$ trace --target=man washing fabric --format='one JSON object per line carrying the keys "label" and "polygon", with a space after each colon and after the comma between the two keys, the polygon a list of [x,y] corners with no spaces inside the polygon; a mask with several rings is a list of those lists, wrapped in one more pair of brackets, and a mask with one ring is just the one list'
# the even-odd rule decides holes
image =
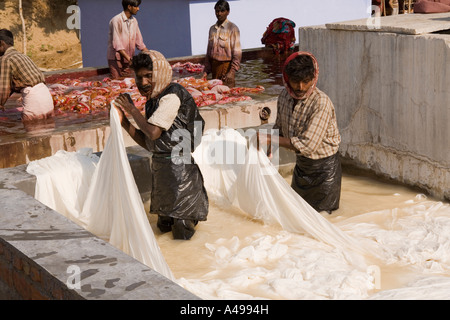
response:
{"label": "man washing fabric", "polygon": [[[283,70],[283,77],[285,88],[279,96],[277,106],[277,118],[273,129],[279,129],[279,145],[296,151],[296,162],[291,185],[294,190],[317,211],[326,211],[330,213],[339,208],[342,172],[338,151],[341,140],[333,104],[327,95],[316,87],[318,79],[319,69],[316,58],[312,54],[305,52],[298,52],[293,54],[286,60]],[[258,143],[270,142],[271,136],[264,137],[261,133],[258,137]]]}
{"label": "man washing fabric", "polygon": [[137,20],[134,16],[138,13],[141,0],[122,0],[123,12],[112,18],[109,24],[109,34],[107,54],[108,63],[112,79],[118,79],[131,76],[130,64],[131,60],[135,53],[136,48],[142,51],[148,51],[144,42]]}
{"label": "man washing fabric", "polygon": [[[138,144],[152,153],[151,169],[152,177],[151,207],[149,212],[158,214],[157,226],[163,232],[172,231],[174,239],[190,239],[195,232],[195,227],[198,222],[206,220],[209,206],[208,199],[201,172],[191,155],[200,139],[193,138],[196,134],[201,137],[205,124],[192,97],[184,87],[176,83],[172,83],[172,67],[161,53],[152,50],[148,53],[141,53],[133,58],[131,67],[135,70],[136,83],[141,94],[147,98],[144,117],[135,106],[129,95],[123,94],[116,99],[116,104],[120,105],[135,121],[138,127],[131,124],[120,107],[116,107],[119,112],[122,126]],[[175,138],[179,133],[183,133],[183,139],[189,142],[188,149],[184,148],[185,153],[177,155],[172,151],[180,146]],[[195,132],[196,125],[198,128],[199,132]]]}
{"label": "man washing fabric", "polygon": [[54,108],[52,96],[48,88],[45,84],[45,78],[43,74],[31,59],[27,56],[17,51],[14,47],[14,40],[13,35],[8,29],[0,29],[0,108],[4,109],[4,106],[11,95],[16,92],[22,94],[22,118],[23,122],[52,118],[54,115]]}
{"label": "man washing fabric", "polygon": [[214,7],[217,20],[216,24],[210,27],[208,39],[208,43],[205,62],[205,69],[204,78],[210,73],[212,73],[212,79],[218,79],[223,81],[226,86],[235,87],[235,74],[240,68],[240,64],[242,56],[242,52],[240,42],[240,32],[238,27],[227,19],[230,12],[230,7],[228,2],[223,0],[219,0]]}

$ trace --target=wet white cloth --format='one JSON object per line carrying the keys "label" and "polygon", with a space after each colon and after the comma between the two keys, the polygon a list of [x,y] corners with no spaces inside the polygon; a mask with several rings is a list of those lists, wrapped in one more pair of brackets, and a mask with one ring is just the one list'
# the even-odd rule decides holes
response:
{"label": "wet white cloth", "polygon": [[84,205],[92,178],[98,163],[99,157],[92,153],[92,149],[82,149],[77,152],[69,152],[60,150],[53,156],[31,162],[27,167],[27,172],[36,176],[37,180],[35,190],[35,198],[44,204],[79,224],[83,224],[81,216]]}
{"label": "wet white cloth", "polygon": [[[419,196],[403,209],[386,210],[358,215],[333,224],[309,207],[302,198],[291,192],[291,188],[262,151],[256,151],[251,141],[247,151],[247,140],[233,128],[206,132],[200,146],[194,154],[205,178],[205,186],[214,202],[229,211],[226,206],[237,208],[269,224],[275,223],[285,229],[274,237],[263,232],[220,240],[205,244],[211,253],[215,270],[196,278],[182,278],[177,281],[192,292],[205,299],[423,299],[450,299],[450,205],[439,202],[425,201]],[[392,276],[392,272],[398,275],[399,288],[381,290],[381,282]],[[244,162],[235,162],[244,157]]]}
{"label": "wet white cloth", "polygon": [[[205,244],[212,256],[207,260],[214,270],[197,277],[176,279],[178,283],[203,299],[450,299],[450,205],[418,198],[403,208],[361,214],[333,224],[311,208],[302,199],[291,192],[291,188],[262,151],[258,151],[238,130],[226,129],[218,131],[207,131],[193,156],[203,173],[206,188],[212,202],[226,208],[237,208],[252,217],[282,228],[271,235],[265,233],[264,225],[258,233],[235,236],[229,239],[224,238]],[[114,168],[114,157],[119,153],[124,155],[118,162],[128,177],[111,177],[97,169],[105,164],[85,149],[73,154],[60,151],[53,157],[34,162],[27,169],[36,173],[39,187],[36,192],[56,206],[64,206],[66,211],[58,209],[61,213],[83,222],[104,238],[111,228],[111,238],[126,250],[131,249],[131,243],[154,250],[155,243],[143,211],[134,219],[115,211],[107,202],[120,202],[119,197],[110,199],[104,195],[117,193],[111,184],[122,185],[131,177],[123,146],[114,151],[114,144],[121,146],[121,136],[117,134],[118,142],[109,142],[101,158]],[[384,268],[398,270],[396,274],[401,276],[397,289],[379,290],[376,282],[393,271],[384,272]],[[93,192],[85,192],[91,176],[97,181]],[[131,237],[132,232],[145,233],[152,237]],[[363,258],[376,256],[377,262],[371,265]],[[141,201],[136,190],[129,188],[137,195],[134,201],[140,207]],[[58,180],[74,182],[58,186]],[[112,132],[121,125],[112,123]],[[83,209],[90,207],[90,215]],[[122,241],[131,241],[123,246]],[[132,253],[138,256],[142,251]],[[106,225],[105,229],[96,227]],[[96,199],[103,201],[96,204]]]}
{"label": "wet white cloth", "polygon": [[[374,238],[384,253],[382,261],[378,264],[368,266],[366,270],[357,269],[346,260],[338,250],[333,250],[326,244],[310,237],[273,228],[260,226],[258,232],[242,234],[237,230],[235,236],[212,240],[205,245],[209,251],[208,260],[211,266],[204,274],[178,279],[178,283],[203,299],[390,299],[450,299],[450,205],[417,198],[403,208],[385,210],[367,213],[344,219],[337,225],[357,239]],[[220,211],[216,214],[226,215],[229,220],[235,219],[231,213]]]}
{"label": "wet white cloth", "polygon": [[76,222],[97,236],[108,241],[114,246],[155,270],[170,279],[174,280],[173,275],[164,258],[157,243],[145,212],[144,206],[135,182],[127,156],[118,114],[116,109],[112,107],[110,112],[111,120],[111,132],[100,160],[85,151],[74,153],[59,151],[55,156],[32,162],[27,166],[27,172],[36,175],[37,179],[35,198],[50,207]]}
{"label": "wet white cloth", "polygon": [[236,130],[226,128],[219,131],[213,130],[208,130],[203,137],[201,145],[196,150],[193,155],[201,170],[205,180],[205,187],[215,200],[223,204],[227,200],[228,204],[238,208],[250,215],[267,223],[276,223],[282,226],[284,230],[296,233],[306,233],[321,241],[341,250],[354,265],[362,268],[366,268],[365,258],[377,258],[377,247],[370,241],[353,238],[332,224],[323,217],[295,192],[278,172],[277,168],[273,165],[263,150],[256,150],[256,135],[249,136],[249,141]]}

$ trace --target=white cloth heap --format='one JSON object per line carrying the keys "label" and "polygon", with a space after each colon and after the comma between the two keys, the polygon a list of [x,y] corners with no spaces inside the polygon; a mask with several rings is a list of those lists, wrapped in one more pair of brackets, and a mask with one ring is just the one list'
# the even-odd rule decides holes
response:
{"label": "white cloth heap", "polygon": [[[223,129],[207,131],[193,155],[202,172],[210,200],[216,205],[236,208],[245,214],[269,224],[278,224],[283,230],[276,237],[257,233],[243,238],[222,239],[204,245],[215,255],[214,270],[196,279],[175,279],[179,284],[203,298],[246,299],[258,298],[313,299],[331,298],[340,299],[450,299],[450,208],[448,204],[418,201],[403,209],[366,213],[333,224],[305,202],[280,175],[263,150],[256,150],[254,137],[246,138],[234,129]],[[164,260],[149,223],[128,162],[117,112],[111,107],[111,135],[100,159],[87,148],[74,153],[59,151],[54,156],[30,163],[27,171],[37,176],[36,199],[59,212],[172,280],[174,276]],[[406,271],[405,278],[411,280],[400,288],[373,292],[377,284],[373,275],[391,267]]]}
{"label": "white cloth heap", "polygon": [[22,96],[22,101],[23,113],[27,116],[32,119],[41,117],[48,114],[53,111],[54,107],[53,99],[51,94],[47,86],[43,83],[39,83],[33,87],[27,87],[21,90]]}

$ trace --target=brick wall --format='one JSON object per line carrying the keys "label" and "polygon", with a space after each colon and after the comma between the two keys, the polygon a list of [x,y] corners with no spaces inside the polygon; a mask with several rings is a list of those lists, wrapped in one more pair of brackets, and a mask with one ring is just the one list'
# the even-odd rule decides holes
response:
{"label": "brick wall", "polygon": [[2,239],[0,239],[0,299],[5,300],[54,300],[81,299],[77,293],[69,289],[62,283],[50,274],[39,265],[24,255]]}

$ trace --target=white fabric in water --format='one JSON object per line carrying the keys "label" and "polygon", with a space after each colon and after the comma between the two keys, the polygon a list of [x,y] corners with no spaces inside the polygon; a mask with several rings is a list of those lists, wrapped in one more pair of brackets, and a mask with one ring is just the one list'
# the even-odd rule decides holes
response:
{"label": "white fabric in water", "polygon": [[[267,223],[276,223],[286,230],[274,236],[265,234],[263,230],[252,235],[235,236],[231,239],[220,239],[207,245],[214,257],[214,270],[195,279],[180,278],[177,282],[204,299],[252,299],[256,298],[293,299],[367,299],[450,299],[450,205],[437,202],[424,202],[420,199],[405,208],[366,213],[332,224],[304,202],[280,176],[263,151],[258,152],[251,143],[244,164],[221,163],[233,144],[236,150],[247,143],[241,134],[231,129],[206,133],[200,147],[194,155],[204,175],[206,188],[220,206],[231,205]],[[402,288],[373,292],[381,282],[387,286],[404,286]],[[330,250],[327,244],[332,245],[339,250]],[[223,153],[216,149],[225,148]]]}
{"label": "white fabric in water", "polygon": [[100,158],[92,153],[92,149],[82,149],[77,152],[69,152],[62,150],[57,151],[55,155],[50,157],[30,162],[27,168],[27,172],[36,176],[37,180],[35,190],[35,198],[44,204],[81,225],[83,225],[81,218],[81,214],[87,195],[92,177]]}
{"label": "white fabric in water", "polygon": [[[249,214],[268,223],[276,223],[286,229],[274,235],[264,235],[264,228],[252,235],[245,234],[205,244],[215,257],[206,260],[215,269],[197,279],[177,279],[178,283],[204,299],[310,299],[450,299],[450,206],[446,204],[417,200],[404,208],[368,213],[345,219],[333,225],[309,208],[301,198],[291,193],[291,188],[278,174],[263,152],[259,152],[251,145],[247,149],[247,140],[235,129],[206,132],[194,156],[202,171],[209,196],[218,204],[237,207]],[[88,193],[88,187],[100,160],[85,149],[76,153],[58,152],[55,156],[31,163],[27,170],[36,173],[38,180],[36,194],[56,207],[66,208],[65,215],[85,221],[87,214],[83,216],[80,209],[84,207],[87,198],[92,202],[105,196],[111,186],[98,181],[97,188],[108,190]],[[130,230],[149,232],[150,240],[134,238],[124,247],[143,246],[153,247],[153,236],[144,219],[144,226],[135,226],[145,213],[133,220],[116,212],[117,219],[114,223],[106,211],[98,217],[102,225],[106,220],[117,240],[127,241]],[[373,250],[375,245],[377,252],[382,251],[380,264],[372,265],[365,269],[349,263],[348,255],[355,251]],[[382,290],[374,293],[376,282],[374,267],[380,267],[381,279],[388,284],[392,281],[392,271],[402,288]],[[111,177],[98,173],[96,179],[113,181]],[[101,159],[107,159],[107,151],[114,147],[108,145]],[[125,162],[123,172],[129,171],[125,156],[120,160]],[[58,185],[58,181],[73,181]],[[350,248],[356,242],[361,242],[358,246]],[[110,159],[107,166],[114,167]],[[121,127],[116,123],[112,130]],[[121,198],[112,198],[113,203]],[[107,234],[107,230],[97,230]]]}
{"label": "white fabric in water", "polygon": [[[29,164],[27,171],[37,176],[36,199],[68,217],[78,223],[97,236],[108,241],[114,246],[157,271],[168,278],[174,280],[173,275],[164,258],[157,243],[145,212],[144,206],[135,182],[127,156],[118,114],[116,109],[112,106],[110,114],[111,133],[97,166],[90,156],[84,156],[79,153],[72,153],[62,152],[59,156],[46,158]],[[62,202],[57,201],[58,197],[62,197]]]}
{"label": "white fabric in water", "polygon": [[208,196],[218,203],[227,204],[232,203],[235,196],[235,185],[238,174],[246,160],[247,152],[247,142],[246,138],[233,129],[226,128],[219,131],[214,129],[210,129],[203,135],[201,143],[196,149],[193,155],[194,159],[201,169],[204,180],[205,187],[208,193]]}
{"label": "white fabric in water", "polygon": [[[305,233],[342,251],[353,264],[366,268],[363,256],[377,258],[378,252],[377,247],[370,241],[353,238],[332,224],[323,217],[295,192],[279,173],[277,169],[263,151],[256,148],[256,135],[250,138],[247,150],[247,140],[236,130],[227,128],[219,131],[209,130],[202,139],[201,147],[194,152],[194,158],[199,165],[205,178],[205,185],[208,192],[212,192],[214,199],[222,199],[219,203],[226,199],[229,203],[256,218],[268,223],[277,223],[282,226],[284,230],[296,233]],[[230,152],[235,154],[230,157]]]}

